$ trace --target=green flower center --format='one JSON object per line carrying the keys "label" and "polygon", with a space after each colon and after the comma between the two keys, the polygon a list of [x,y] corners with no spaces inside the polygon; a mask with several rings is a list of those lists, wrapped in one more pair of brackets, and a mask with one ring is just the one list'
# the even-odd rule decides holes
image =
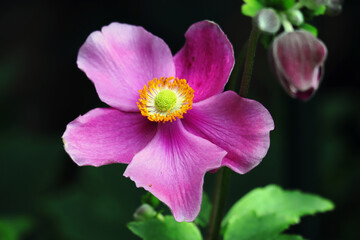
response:
{"label": "green flower center", "polygon": [[170,110],[176,105],[177,97],[175,93],[171,90],[167,89],[163,90],[162,90],[156,95],[155,100],[155,106],[158,110],[162,112],[166,112]]}

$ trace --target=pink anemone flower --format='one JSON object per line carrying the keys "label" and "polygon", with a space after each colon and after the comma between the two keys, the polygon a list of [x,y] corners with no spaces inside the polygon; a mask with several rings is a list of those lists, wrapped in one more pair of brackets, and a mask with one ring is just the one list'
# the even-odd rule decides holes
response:
{"label": "pink anemone flower", "polygon": [[253,100],[243,98],[231,91],[222,92],[234,65],[234,59],[232,45],[217,24],[209,21],[202,21],[192,25],[185,34],[186,42],[182,49],[174,56],[164,41],[148,32],[141,27],[117,23],[113,23],[91,34],[80,49],[77,61],[78,66],[93,82],[101,100],[108,104],[111,108],[96,108],[68,124],[63,137],[66,151],[79,166],[87,165],[98,166],[114,163],[123,163],[128,164],[124,174],[136,183],[136,187],[142,187],[168,205],[177,221],[194,221],[200,210],[203,183],[205,173],[225,165],[238,173],[246,173],[260,163],[266,154],[269,147],[269,132],[275,127],[271,116],[264,106]]}

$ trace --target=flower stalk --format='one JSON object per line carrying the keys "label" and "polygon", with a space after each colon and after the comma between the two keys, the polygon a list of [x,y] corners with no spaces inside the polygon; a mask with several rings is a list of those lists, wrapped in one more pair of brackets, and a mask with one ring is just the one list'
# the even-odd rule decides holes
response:
{"label": "flower stalk", "polygon": [[283,13],[279,16],[281,16],[281,20],[283,27],[286,32],[293,32],[294,30],[294,29],[290,21],[289,21],[284,13]]}
{"label": "flower stalk", "polygon": [[228,188],[229,178],[230,174],[230,170],[227,168],[220,168],[217,173],[215,183],[215,190],[213,196],[213,202],[207,236],[206,240],[216,240],[218,237],[220,230],[221,222],[222,218],[225,208],[226,199]]}
{"label": "flower stalk", "polygon": [[254,62],[255,54],[256,49],[258,40],[260,35],[260,33],[259,29],[255,26],[253,26],[249,37],[249,41],[246,57],[244,69],[241,84],[239,95],[243,97],[247,97],[251,79],[253,66]]}
{"label": "flower stalk", "polygon": [[[217,240],[220,232],[221,221],[224,213],[227,194],[229,182],[230,169],[226,168],[220,168],[217,173],[216,177],[215,188],[213,196],[213,201],[212,210],[210,218],[206,240]],[[255,26],[253,26],[248,40],[247,49],[244,68],[239,95],[243,97],[247,97],[251,79],[255,55],[257,44],[260,34],[259,29]]]}

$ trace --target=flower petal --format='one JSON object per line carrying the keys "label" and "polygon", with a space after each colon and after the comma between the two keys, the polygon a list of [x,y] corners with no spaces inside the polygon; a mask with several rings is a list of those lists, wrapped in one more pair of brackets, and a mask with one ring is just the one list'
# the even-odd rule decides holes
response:
{"label": "flower petal", "polygon": [[176,69],[176,76],[180,78],[185,78],[188,82],[190,87],[195,90],[194,102],[200,101],[223,91],[224,87],[227,82],[234,64],[234,55],[232,45],[218,25],[213,22],[207,21],[202,21],[192,25],[185,34],[186,42],[183,48],[174,56],[174,60]]}
{"label": "flower petal", "polygon": [[149,121],[138,113],[127,113],[111,108],[98,108],[92,110],[84,115],[79,117],[67,125],[63,138],[66,151],[77,164],[81,166],[86,165],[99,166],[114,163],[130,163],[134,155],[146,146],[156,133],[156,124]]}
{"label": "flower petal", "polygon": [[241,174],[246,173],[259,164],[266,154],[270,143],[269,132],[274,129],[274,123],[272,117],[265,107],[256,101],[244,98],[231,91],[227,91],[200,102],[193,105],[193,109],[189,111],[184,117],[183,122],[186,129],[191,132],[210,141],[228,152],[222,164]]}
{"label": "flower petal", "polygon": [[138,90],[143,88],[146,83],[154,78],[166,77],[175,75],[175,69],[170,49],[163,40],[153,35],[145,30],[141,27],[117,23],[113,23],[108,26],[103,27],[101,31],[97,31],[92,33],[80,49],[77,61],[78,67],[85,72],[89,79],[93,81],[99,96],[102,101],[115,108],[125,111],[139,111],[136,103],[139,97]]}
{"label": "flower petal", "polygon": [[225,151],[206,140],[191,134],[185,130],[180,120],[171,123],[159,124],[158,132],[151,142],[141,151],[136,155],[125,171],[124,176],[129,177],[136,183],[137,187],[142,187],[153,194],[170,207],[176,220],[179,221],[193,221],[196,217],[200,210],[202,194],[203,179],[206,172],[211,169],[220,167],[221,162],[226,153]]}

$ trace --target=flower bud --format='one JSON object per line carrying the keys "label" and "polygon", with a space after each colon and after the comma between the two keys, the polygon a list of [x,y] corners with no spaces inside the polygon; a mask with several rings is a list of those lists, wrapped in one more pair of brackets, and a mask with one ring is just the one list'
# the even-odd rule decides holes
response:
{"label": "flower bud", "polygon": [[134,219],[137,221],[142,221],[147,219],[150,218],[154,217],[156,215],[156,211],[148,204],[143,204],[135,211],[134,215]]}
{"label": "flower bud", "polygon": [[303,100],[307,100],[317,89],[320,83],[323,73],[324,62],[327,54],[327,49],[323,42],[318,39],[308,32],[301,30],[291,32],[286,32],[278,36],[273,42],[270,48],[270,60],[277,78],[288,94],[293,97]]}
{"label": "flower bud", "polygon": [[340,14],[342,10],[342,4],[343,0],[327,0],[326,5],[326,13],[324,14],[331,16],[335,16]]}
{"label": "flower bud", "polygon": [[301,11],[299,10],[295,10],[288,12],[288,18],[291,23],[297,26],[300,26],[304,21],[304,17]]}
{"label": "flower bud", "polygon": [[270,9],[263,9],[259,11],[255,17],[254,16],[253,23],[258,29],[263,32],[273,34],[271,33],[276,33],[280,28],[280,21],[279,17],[276,12],[272,9],[268,8]]}

